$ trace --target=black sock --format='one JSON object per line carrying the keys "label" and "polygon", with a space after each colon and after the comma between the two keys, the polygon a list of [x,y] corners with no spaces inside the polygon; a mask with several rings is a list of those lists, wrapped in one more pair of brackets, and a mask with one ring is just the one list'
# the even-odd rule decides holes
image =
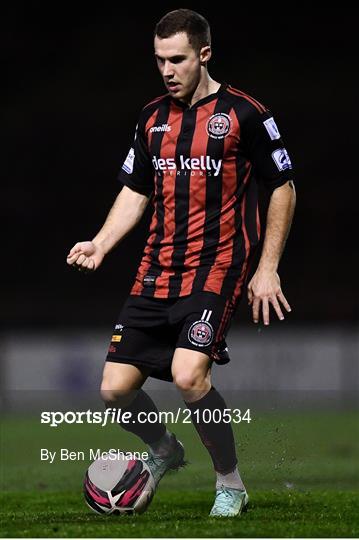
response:
{"label": "black sock", "polygon": [[[166,426],[158,421],[154,423],[144,422],[144,419],[148,417],[148,413],[153,412],[158,416],[158,409],[150,397],[141,388],[132,402],[126,407],[121,409],[121,415],[126,412],[131,412],[130,420],[125,422],[120,420],[119,423],[122,428],[140,437],[145,444],[150,444],[158,441],[166,432]],[[141,421],[138,421],[138,416],[140,412],[145,413],[140,416]],[[156,416],[152,415],[152,420]]]}
{"label": "black sock", "polygon": [[[222,421],[217,423],[213,421],[213,410],[219,409],[222,415],[227,406],[222,396],[216,390],[213,385],[209,392],[199,400],[189,403],[185,402],[187,407],[191,410],[191,415],[192,421],[203,443],[207,449],[212,459],[215,471],[224,474],[231,472],[235,469],[237,462],[233,432],[231,424]],[[203,411],[209,408],[209,414],[204,417],[205,420],[210,420],[208,423],[203,421]]]}

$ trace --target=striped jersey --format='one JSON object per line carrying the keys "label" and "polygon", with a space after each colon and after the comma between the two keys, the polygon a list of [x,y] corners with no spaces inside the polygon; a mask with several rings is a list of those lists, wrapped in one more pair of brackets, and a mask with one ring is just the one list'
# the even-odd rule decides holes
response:
{"label": "striped jersey", "polygon": [[156,99],[143,108],[137,125],[134,143],[121,169],[120,180],[131,189],[151,198],[154,209],[144,253],[130,294],[162,298],[170,298],[188,295],[201,291],[209,291],[223,295],[235,303],[241,293],[251,253],[260,240],[260,228],[258,208],[258,181],[262,181],[272,191],[292,178],[292,165],[271,112],[251,96],[226,84],[222,84],[218,91],[189,106],[167,94]]}

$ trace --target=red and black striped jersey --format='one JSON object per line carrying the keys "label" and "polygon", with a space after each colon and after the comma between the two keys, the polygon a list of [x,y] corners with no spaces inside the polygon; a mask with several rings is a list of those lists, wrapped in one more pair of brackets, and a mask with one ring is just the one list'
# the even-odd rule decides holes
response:
{"label": "red and black striped jersey", "polygon": [[272,190],[292,179],[292,165],[271,112],[254,98],[223,83],[218,91],[200,100],[190,107],[168,95],[159,97],[144,107],[139,118],[134,143],[122,167],[120,179],[128,187],[151,198],[154,208],[147,241],[131,294],[165,298],[183,296],[200,291],[210,291],[224,295],[234,303],[240,295],[251,251],[259,243],[260,231],[257,182],[261,180]]}

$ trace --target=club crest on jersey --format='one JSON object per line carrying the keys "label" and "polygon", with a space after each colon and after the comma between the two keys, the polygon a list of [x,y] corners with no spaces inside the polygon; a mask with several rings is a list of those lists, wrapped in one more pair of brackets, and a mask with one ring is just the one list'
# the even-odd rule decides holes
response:
{"label": "club crest on jersey", "polygon": [[230,131],[231,127],[231,119],[229,115],[225,113],[216,113],[210,117],[207,123],[206,130],[209,137],[216,139],[222,139],[228,135]]}
{"label": "club crest on jersey", "polygon": [[213,340],[214,331],[212,326],[209,322],[212,312],[212,310],[205,309],[202,315],[201,320],[194,322],[189,329],[188,334],[188,338],[190,342],[194,345],[198,347],[204,347],[209,345]]}

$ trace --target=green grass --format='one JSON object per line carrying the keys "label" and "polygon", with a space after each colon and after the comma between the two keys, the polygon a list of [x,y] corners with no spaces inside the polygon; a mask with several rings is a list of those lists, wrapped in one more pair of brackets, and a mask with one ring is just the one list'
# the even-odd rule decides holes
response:
{"label": "green grass", "polygon": [[345,492],[339,495],[334,492],[295,493],[256,491],[252,492],[250,510],[238,519],[213,519],[207,517],[212,497],[212,492],[204,490],[177,493],[172,491],[159,490],[148,511],[141,516],[97,516],[84,507],[80,493],[67,492],[59,493],[27,493],[23,496],[15,493],[6,496],[6,523],[3,536],[8,537],[181,537],[311,537],[315,536],[330,537],[354,537],[358,535],[359,527],[359,511],[355,493]]}
{"label": "green grass", "polygon": [[209,458],[191,425],[178,424],[172,427],[184,443],[190,464],[183,471],[165,476],[151,505],[145,514],[137,516],[97,516],[84,503],[81,490],[83,476],[89,461],[62,462],[57,460],[51,465],[39,460],[40,448],[82,450],[88,454],[89,447],[105,449],[112,447],[128,450],[146,450],[136,439],[116,426],[101,427],[85,424],[80,426],[70,425],[54,428],[41,425],[38,418],[6,417],[1,425],[1,536],[10,537],[281,537],[354,537],[359,535],[359,505],[358,500],[359,472],[359,430],[357,413],[318,413],[256,414],[251,423],[236,425],[235,432],[240,469],[250,495],[250,510],[239,519],[209,519],[208,514],[214,497],[214,476]]}

